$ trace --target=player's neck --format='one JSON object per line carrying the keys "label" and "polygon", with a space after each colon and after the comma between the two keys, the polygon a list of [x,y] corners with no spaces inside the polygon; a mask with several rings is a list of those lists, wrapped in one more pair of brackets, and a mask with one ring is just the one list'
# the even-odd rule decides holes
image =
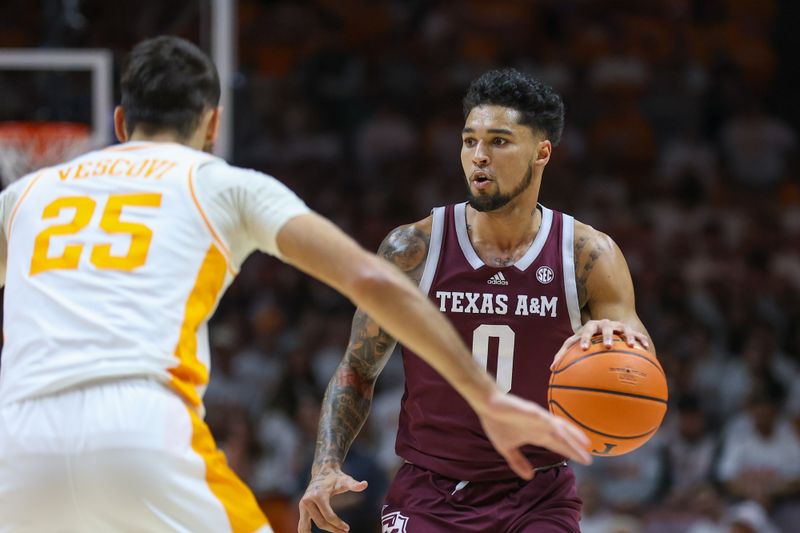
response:
{"label": "player's neck", "polygon": [[188,139],[177,134],[176,132],[166,131],[153,132],[148,134],[135,130],[126,141],[131,142],[144,142],[167,143],[181,144],[198,150],[202,148],[202,142],[199,142],[195,139],[196,135]]}
{"label": "player's neck", "polygon": [[466,216],[471,241],[477,250],[485,247],[509,253],[517,251],[526,251],[537,234],[541,221],[541,212],[536,208],[538,195],[532,194],[525,198],[521,196],[499,209],[487,212],[480,212],[468,206]]}

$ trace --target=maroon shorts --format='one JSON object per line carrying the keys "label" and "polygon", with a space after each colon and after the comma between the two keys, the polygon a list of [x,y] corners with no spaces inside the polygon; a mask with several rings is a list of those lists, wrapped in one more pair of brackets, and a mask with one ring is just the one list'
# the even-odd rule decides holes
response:
{"label": "maroon shorts", "polygon": [[577,493],[574,475],[568,466],[555,467],[538,473],[532,481],[528,482],[518,478],[510,480],[466,483],[444,477],[414,465],[406,463],[399,471],[390,487],[382,512],[382,533],[580,533],[579,521],[582,503]]}

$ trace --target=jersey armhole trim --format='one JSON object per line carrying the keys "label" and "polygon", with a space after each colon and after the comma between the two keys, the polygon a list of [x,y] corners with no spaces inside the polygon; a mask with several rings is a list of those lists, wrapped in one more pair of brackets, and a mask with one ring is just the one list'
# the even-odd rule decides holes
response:
{"label": "jersey armhole trim", "polygon": [[11,211],[6,227],[6,236],[7,242],[10,242],[13,222],[20,207],[23,202],[32,189],[33,187],[44,174],[46,169],[43,169],[33,177],[15,203]]}
{"label": "jersey armhole trim", "polygon": [[571,215],[562,214],[562,249],[563,269],[564,285],[567,307],[572,328],[575,333],[582,325],[581,319],[580,306],[578,297],[575,270],[574,255],[574,219]]}
{"label": "jersey armhole trim", "polygon": [[189,168],[188,177],[188,185],[192,200],[196,208],[207,228],[213,240],[219,248],[223,255],[226,261],[226,266],[229,272],[235,276],[238,272],[233,268],[230,251],[220,237],[201,205],[197,197],[194,186],[194,175],[196,170],[202,162],[198,164],[194,164]]}
{"label": "jersey armhole trim", "polygon": [[427,296],[430,290],[438,266],[441,250],[444,232],[445,216],[445,207],[437,207],[432,210],[432,214],[433,220],[429,248],[423,273],[419,283],[420,290]]}

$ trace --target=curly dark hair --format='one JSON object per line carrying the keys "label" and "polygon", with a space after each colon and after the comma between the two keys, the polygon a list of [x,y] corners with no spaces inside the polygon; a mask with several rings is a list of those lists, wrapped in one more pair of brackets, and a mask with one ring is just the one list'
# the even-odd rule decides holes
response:
{"label": "curly dark hair", "polygon": [[463,109],[465,119],[474,107],[485,105],[497,105],[514,109],[520,113],[520,124],[526,125],[536,132],[544,132],[554,146],[560,142],[564,124],[564,106],[561,97],[549,86],[513,68],[487,71],[471,83],[463,100]]}

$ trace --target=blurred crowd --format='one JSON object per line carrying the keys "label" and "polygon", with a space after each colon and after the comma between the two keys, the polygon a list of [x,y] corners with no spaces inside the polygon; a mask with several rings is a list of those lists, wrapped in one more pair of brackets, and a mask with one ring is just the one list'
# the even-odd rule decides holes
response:
{"label": "blurred crowd", "polygon": [[[433,206],[464,200],[466,190],[458,156],[462,120],[461,99],[470,80],[491,67],[512,66],[543,79],[562,93],[567,109],[565,136],[545,171],[540,201],[610,234],[624,251],[634,279],[639,313],[650,332],[670,382],[670,407],[663,427],[652,441],[633,453],[576,469],[585,506],[584,533],[787,532],[800,521],[800,262],[800,185],[797,153],[799,112],[788,81],[796,39],[791,21],[798,8],[777,0],[543,0],[529,1],[317,0],[295,1],[241,0],[238,4],[238,67],[235,85],[234,163],[270,172],[294,188],[312,208],[328,216],[372,250],[393,227],[425,217]],[[336,293],[269,257],[253,256],[227,294],[210,325],[214,373],[206,395],[209,423],[230,461],[260,497],[278,532],[294,531],[293,510],[308,478],[322,395],[347,343],[353,307]],[[379,532],[378,513],[387,484],[399,464],[392,447],[404,377],[397,353],[381,376],[369,421],[351,450],[345,471],[371,483],[366,493],[341,498],[337,505],[355,533]],[[117,30],[93,22],[110,8],[97,1],[58,2],[72,5],[83,19],[62,30],[59,43],[72,46],[111,46],[121,55],[134,41],[166,31],[201,40],[192,25],[206,16],[183,5],[184,24],[164,17],[162,3],[137,2],[143,14]],[[18,46],[44,43],[48,28],[38,25],[39,34],[21,32],[1,38]]]}

